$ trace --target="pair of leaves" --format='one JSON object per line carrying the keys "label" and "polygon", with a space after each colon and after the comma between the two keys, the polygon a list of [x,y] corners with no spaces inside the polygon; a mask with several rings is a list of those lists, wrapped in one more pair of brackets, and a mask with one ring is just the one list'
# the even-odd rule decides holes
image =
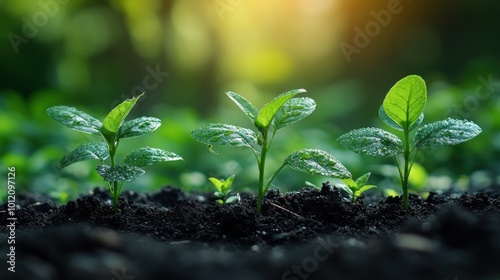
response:
{"label": "pair of leaves", "polygon": [[344,190],[351,196],[352,200],[353,201],[354,201],[364,192],[368,190],[377,187],[374,185],[367,185],[367,182],[371,174],[370,172],[367,173],[354,180],[352,178],[342,179],[342,181],[346,184]]}
{"label": "pair of leaves", "polygon": [[[124,161],[124,165],[117,165],[113,167],[105,165],[98,166],[97,171],[105,181],[130,181],[143,174],[145,171],[138,167],[148,166],[158,162],[169,161],[182,160],[182,158],[174,153],[155,148],[144,147],[135,150],[126,157]],[[97,159],[103,162],[109,155],[108,148],[104,142],[89,142],[81,145],[64,157],[61,161],[61,169],[75,163],[86,160]]]}
{"label": "pair of leaves", "polygon": [[215,196],[219,198],[216,202],[219,204],[230,204],[236,202],[240,200],[240,198],[239,194],[238,194],[234,196],[229,196],[229,195],[231,188],[235,175],[231,176],[225,180],[220,180],[216,178],[212,177],[208,179],[213,183],[217,190],[214,194]]}
{"label": "pair of leaves", "polygon": [[213,183],[217,190],[217,191],[223,195],[227,195],[231,188],[235,175],[233,175],[231,176],[225,180],[224,179],[220,180],[216,178],[212,177],[209,178],[209,180]]}
{"label": "pair of leaves", "polygon": [[[85,143],[79,146],[64,157],[61,161],[60,166],[63,168],[75,163],[82,161],[94,159],[102,161],[106,160],[109,156],[108,148],[104,142],[88,142],[90,143]],[[152,165],[157,162],[166,161],[182,160],[182,158],[174,153],[154,148],[144,147],[136,150],[131,153],[125,158],[124,163],[131,166],[139,166],[139,167]]]}
{"label": "pair of leaves", "polygon": [[120,181],[131,181],[142,175],[145,171],[139,167],[148,166],[158,162],[169,161],[182,160],[182,158],[174,153],[155,148],[144,147],[135,150],[126,157],[123,165],[116,165],[112,167],[107,165],[99,165],[96,169],[98,173],[104,180],[109,182]]}
{"label": "pair of leaves", "polygon": [[[260,131],[269,129],[272,123],[276,130],[284,127],[301,120],[311,114],[314,110],[316,105],[313,99],[307,98],[291,98],[299,93],[306,92],[302,89],[297,89],[283,93],[264,106],[259,112],[249,101],[240,95],[233,92],[226,92],[227,96],[237,104],[237,105]],[[224,124],[209,124],[193,131],[192,136],[195,140],[208,145],[238,147],[254,147],[258,142],[258,135],[252,130],[232,125]]]}
{"label": "pair of leaves", "polygon": [[92,116],[73,107],[63,106],[54,106],[47,109],[48,115],[56,121],[65,126],[80,132],[99,135],[102,135],[108,143],[113,144],[119,139],[139,136],[157,129],[161,124],[160,119],[149,117],[142,117],[125,122],[124,120],[143,93],[135,98],[124,101],[117,106],[107,115],[102,123]]}
{"label": "pair of leaves", "polygon": [[[401,131],[405,130],[412,131],[423,121],[424,116],[423,112],[427,99],[427,89],[424,81],[420,76],[414,75],[409,75],[396,83],[387,94],[379,111],[379,115],[384,122],[390,126]],[[481,131],[480,127],[471,121],[451,119],[435,122],[424,126],[418,129],[415,135],[414,146],[419,149],[424,148],[436,148],[445,146],[454,145],[467,141],[478,135]]]}
{"label": "pair of leaves", "polygon": [[292,123],[299,121],[309,115],[314,111],[316,105],[313,99],[307,98],[302,98],[292,99],[296,94],[307,92],[303,89],[296,89],[283,93],[264,106],[259,112],[249,101],[239,94],[232,92],[227,92],[226,94],[247,116],[258,129],[268,129],[273,122],[277,129],[284,127]]}
{"label": "pair of leaves", "polygon": [[[432,149],[447,146],[456,145],[469,140],[475,137],[481,132],[481,128],[473,122],[465,120],[447,119],[449,120],[439,121],[425,125],[418,129],[415,135],[414,141],[414,145],[417,149],[430,148]],[[337,140],[346,148],[357,153],[369,155],[375,157],[384,157],[397,155],[403,153],[403,148],[402,141],[395,135],[379,128],[361,128],[349,132],[340,136]]]}
{"label": "pair of leaves", "polygon": [[[415,75],[410,75],[397,82],[390,90],[386,96],[382,105],[379,110],[379,116],[385,123],[394,128],[401,131],[413,131],[423,120],[424,116],[423,111],[427,98],[427,92],[424,80],[420,77]],[[478,135],[481,131],[480,127],[473,122],[453,119],[435,122],[424,126],[418,129],[415,135],[414,145],[417,149],[428,148],[436,148],[451,145],[455,145],[469,140]],[[403,152],[403,145],[401,140],[395,135],[384,130],[376,128],[361,128],[349,132],[339,137],[338,140],[343,146],[357,153],[370,155],[376,157],[394,156]]]}

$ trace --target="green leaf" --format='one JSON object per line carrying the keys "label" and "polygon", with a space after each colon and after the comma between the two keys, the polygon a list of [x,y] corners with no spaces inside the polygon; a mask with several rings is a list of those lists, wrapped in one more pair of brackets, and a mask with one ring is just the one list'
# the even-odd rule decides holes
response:
{"label": "green leaf", "polygon": [[220,180],[214,177],[210,177],[209,180],[211,181],[218,191],[218,192],[215,193],[215,196],[220,197],[224,195],[222,190],[223,182]]}
{"label": "green leaf", "polygon": [[427,98],[427,91],[425,82],[419,75],[410,75],[400,80],[389,90],[383,102],[383,106],[386,114],[395,122],[404,128],[409,128],[416,122],[417,122],[423,112]]}
{"label": "green leaf", "polygon": [[117,165],[113,167],[106,165],[98,165],[96,168],[97,173],[106,181],[110,182],[131,181],[135,179],[145,173],[145,171],[139,167],[133,166],[121,165]]}
{"label": "green leaf", "polygon": [[377,187],[374,185],[366,185],[362,187],[358,189],[358,190],[354,192],[355,197],[359,197],[362,193],[370,189],[375,188]]}
{"label": "green leaf", "polygon": [[124,161],[125,165],[135,166],[139,167],[148,166],[158,162],[182,160],[182,158],[176,154],[171,152],[165,151],[161,149],[147,147],[143,147],[133,151],[128,155],[126,157]]}
{"label": "green leaf", "polygon": [[293,98],[287,101],[281,108],[277,113],[274,119],[274,123],[276,127],[276,130],[284,127],[293,123],[297,122],[310,115],[314,111],[316,107],[316,103],[313,99],[306,97],[301,98]]}
{"label": "green leaf", "polygon": [[256,127],[260,130],[261,129],[268,129],[273,119],[277,113],[286,102],[294,96],[299,93],[307,92],[303,89],[295,89],[287,92],[283,93],[275,98],[270,102],[263,107],[259,112],[254,123]]}
{"label": "green leaf", "polygon": [[356,179],[356,184],[358,188],[362,187],[366,185],[369,178],[371,174],[370,172],[364,174],[363,175]]}
{"label": "green leaf", "polygon": [[347,184],[345,180],[350,180],[348,179],[343,179],[342,182],[343,180],[345,184],[339,184],[335,186],[343,190],[352,198],[354,194],[353,189],[348,185]]}
{"label": "green leaf", "polygon": [[258,110],[246,99],[242,96],[236,93],[229,91],[225,93],[249,118],[252,122],[253,123],[254,123],[258,114]]}
{"label": "green leaf", "polygon": [[104,137],[109,144],[114,145],[117,139],[117,135],[118,131],[124,120],[136,103],[137,101],[144,93],[134,98],[126,100],[118,105],[107,115],[102,124],[101,132]]}
{"label": "green leaf", "polygon": [[214,192],[214,195],[218,198],[223,198],[226,196],[224,194],[218,191]]}
{"label": "green leaf", "polygon": [[231,196],[227,198],[225,203],[227,204],[231,204],[239,201],[240,200],[240,196],[238,195],[234,196]]}
{"label": "green leaf", "polygon": [[151,117],[141,117],[123,123],[118,131],[118,139],[133,137],[139,136],[156,130],[161,124],[161,120]]}
{"label": "green leaf", "polygon": [[415,135],[415,146],[420,149],[423,148],[436,148],[446,146],[455,145],[469,140],[475,137],[482,131],[480,127],[471,121],[463,120],[458,120],[449,118],[449,119],[428,124],[418,129]]}
{"label": "green leaf", "polygon": [[200,142],[208,145],[240,147],[253,147],[257,142],[257,137],[255,132],[249,129],[244,128],[236,126],[224,124],[209,124],[195,130],[191,133],[192,138]]}
{"label": "green leaf", "polygon": [[216,178],[212,177],[209,178],[210,181],[214,184],[218,191],[219,192],[223,195],[226,195],[229,191],[232,185],[235,175],[233,175],[231,176],[225,180],[220,180]]}
{"label": "green leaf", "polygon": [[376,157],[384,157],[397,155],[403,152],[402,142],[397,136],[381,129],[375,128],[361,128],[349,132],[340,136],[337,140],[346,148],[357,153],[370,155]]}
{"label": "green leaf", "polygon": [[327,152],[321,150],[315,149],[303,149],[298,151],[293,152],[286,158],[285,163],[289,165],[293,169],[313,175],[317,175],[333,177],[343,179],[350,178],[352,177],[350,173],[340,162]]}
{"label": "green leaf", "polygon": [[228,193],[231,188],[232,185],[235,177],[235,175],[233,175],[231,176],[225,180],[223,186],[222,190],[224,193]]}
{"label": "green leaf", "polygon": [[87,160],[96,159],[103,161],[109,156],[109,152],[107,147],[104,142],[88,142],[90,143],[85,143],[79,146],[68,154],[62,158],[60,164],[61,168],[64,168],[74,163]]}
{"label": "green leaf", "polygon": [[101,122],[88,114],[84,112],[80,111],[73,107],[61,106],[53,106],[46,110],[48,115],[54,120],[58,122],[63,125],[78,131],[91,134],[100,134]]}
{"label": "green leaf", "polygon": [[349,189],[351,194],[352,194],[354,190],[358,189],[358,186],[356,182],[351,178],[346,178],[348,179],[342,179],[342,180],[348,188]]}
{"label": "green leaf", "polygon": [[[396,129],[400,131],[404,131],[403,127],[390,118],[386,113],[384,109],[383,104],[379,109],[379,116],[384,122],[385,123],[391,127]],[[409,129],[409,131],[411,131],[415,129],[418,125],[420,125],[424,118],[424,113],[421,113],[418,119]]]}

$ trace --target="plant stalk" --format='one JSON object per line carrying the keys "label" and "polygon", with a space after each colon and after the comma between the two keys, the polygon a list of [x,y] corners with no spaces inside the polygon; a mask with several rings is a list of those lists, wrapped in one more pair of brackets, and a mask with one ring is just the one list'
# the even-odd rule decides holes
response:
{"label": "plant stalk", "polygon": [[260,214],[262,205],[262,201],[264,194],[264,184],[265,166],[266,158],[268,150],[268,138],[267,140],[268,135],[267,130],[262,132],[263,139],[262,142],[262,146],[261,155],[260,159],[258,163],[259,167],[259,175],[258,192],[257,213]]}
{"label": "plant stalk", "polygon": [[404,152],[404,168],[403,172],[404,172],[402,180],[403,198],[403,209],[406,210],[409,208],[408,193],[408,181],[411,169],[410,162],[410,158],[411,150],[410,152],[409,133],[409,128],[406,127],[404,130],[405,149]]}
{"label": "plant stalk", "polygon": [[[114,212],[118,212],[118,198],[119,196],[118,183],[117,181],[113,181],[113,188],[112,192],[113,200],[113,210]],[[110,153],[111,165],[112,169],[115,165],[115,161],[116,145],[114,145],[110,147],[109,151]]]}
{"label": "plant stalk", "polygon": [[115,181],[113,183],[113,208],[114,212],[118,212],[118,199],[119,195],[118,190],[118,183],[119,182]]}

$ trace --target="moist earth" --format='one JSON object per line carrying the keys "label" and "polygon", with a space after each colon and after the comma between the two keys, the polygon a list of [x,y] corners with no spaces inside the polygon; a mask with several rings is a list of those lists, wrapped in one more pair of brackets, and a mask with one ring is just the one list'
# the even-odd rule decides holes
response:
{"label": "moist earth", "polygon": [[[305,188],[299,191],[281,194],[277,191],[270,191],[264,198],[261,215],[255,212],[257,200],[253,194],[242,193],[240,202],[229,205],[217,205],[212,194],[184,192],[177,188],[165,187],[154,193],[135,193],[130,191],[122,193],[118,213],[114,213],[108,191],[96,188],[90,193],[59,207],[48,198],[38,194],[20,194],[16,197],[15,260],[15,273],[8,271],[8,254],[12,248],[7,242],[10,232],[5,225],[0,230],[0,261],[3,267],[0,273],[1,279],[86,279],[126,280],[157,279],[440,279],[458,280],[471,279],[500,279],[500,187],[495,185],[477,192],[439,194],[431,192],[425,199],[416,195],[410,195],[410,210],[403,210],[401,197],[382,197],[376,193],[369,194],[352,204],[343,193],[328,183],[324,183],[321,189]],[[7,221],[7,212],[0,212],[0,220]],[[5,203],[0,210],[8,210]]]}

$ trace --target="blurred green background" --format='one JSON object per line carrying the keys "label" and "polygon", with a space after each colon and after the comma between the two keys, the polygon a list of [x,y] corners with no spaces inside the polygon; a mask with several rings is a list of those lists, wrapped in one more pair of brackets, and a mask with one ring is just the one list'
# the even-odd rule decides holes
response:
{"label": "blurred green background", "polygon": [[[146,168],[146,174],[124,186],[127,190],[151,191],[166,185],[179,186],[186,190],[211,191],[207,176],[224,178],[236,173],[235,189],[256,189],[257,169],[252,152],[244,149],[218,149],[218,155],[211,154],[206,147],[190,138],[191,131],[208,122],[221,122],[250,127],[248,120],[223,93],[229,90],[237,92],[259,107],[280,93],[295,88],[305,88],[318,105],[316,111],[302,122],[286,128],[277,134],[268,165],[269,173],[280,165],[289,152],[301,148],[319,148],[327,150],[343,162],[356,177],[370,170],[375,175],[370,182],[384,188],[393,186],[394,176],[391,159],[375,159],[350,152],[340,147],[335,139],[343,133],[363,126],[378,126],[391,130],[378,120],[377,111],[386,93],[395,82],[409,74],[420,74],[427,82],[429,96],[424,124],[450,117],[473,120],[483,128],[483,133],[468,143],[425,153],[419,157],[413,178],[414,189],[426,190],[457,186],[464,189],[471,184],[486,186],[499,181],[500,160],[500,50],[497,42],[499,1],[491,0],[476,2],[464,0],[422,1],[400,0],[278,0],[274,1],[252,0],[107,0],[0,0],[0,166],[5,186],[8,166],[15,166],[17,192],[32,191],[48,194],[62,202],[98,186],[107,186],[94,171],[96,162],[82,162],[61,170],[57,167],[60,157],[93,137],[66,128],[49,119],[44,110],[53,105],[74,106],[102,120],[109,111],[120,102],[145,91],[146,95],[132,111],[131,117],[153,116],[164,122],[158,130],[146,136],[122,141],[120,158],[136,147],[148,145],[177,153],[184,158],[183,162],[162,163]],[[275,179],[275,187],[284,191],[302,188],[306,180],[318,185],[333,179],[312,177],[286,169]],[[5,191],[1,191],[0,200],[5,200]]]}

